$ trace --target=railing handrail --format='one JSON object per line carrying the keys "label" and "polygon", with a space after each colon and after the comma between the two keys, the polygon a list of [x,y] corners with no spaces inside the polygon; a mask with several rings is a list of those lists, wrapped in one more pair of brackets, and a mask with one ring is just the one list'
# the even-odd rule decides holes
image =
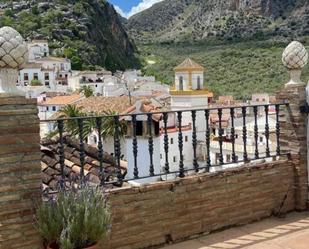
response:
{"label": "railing handrail", "polygon": [[45,123],[61,121],[74,120],[81,120],[101,118],[102,118],[125,117],[134,115],[139,116],[141,116],[149,114],[153,115],[158,114],[162,114],[166,113],[167,114],[180,112],[184,113],[186,112],[197,111],[197,112],[201,111],[205,111],[224,110],[237,109],[255,107],[283,106],[283,105],[287,106],[290,104],[287,102],[281,102],[277,103],[266,104],[262,104],[250,105],[252,104],[243,105],[215,107],[200,108],[194,109],[196,108],[174,110],[164,111],[153,112],[149,113],[145,112],[130,114],[125,114],[105,115],[85,116],[76,117],[62,118],[52,119],[40,120],[41,123]]}

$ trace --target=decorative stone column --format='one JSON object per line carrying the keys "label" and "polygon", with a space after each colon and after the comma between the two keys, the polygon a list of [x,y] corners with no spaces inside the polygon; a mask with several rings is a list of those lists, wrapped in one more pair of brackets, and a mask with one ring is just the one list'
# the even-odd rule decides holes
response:
{"label": "decorative stone column", "polygon": [[11,249],[40,249],[42,244],[40,237],[37,232],[34,225],[34,208],[40,199],[41,193],[41,171],[40,167],[39,122],[36,100],[31,100],[21,96],[23,93],[17,90],[16,85],[18,74],[18,69],[22,67],[27,58],[27,46],[23,39],[18,32],[11,28],[7,27],[0,28],[0,248]]}
{"label": "decorative stone column", "polygon": [[306,105],[306,85],[302,82],[300,78],[302,70],[308,61],[308,54],[305,48],[301,43],[294,41],[288,45],[288,47],[284,50],[282,60],[284,65],[288,70],[290,74],[290,82],[286,83],[284,89],[277,94],[277,100],[281,102],[285,102],[289,103],[288,107],[281,110],[280,122],[281,128],[280,142],[282,151],[288,152],[291,159],[295,167],[295,206],[297,210],[305,210],[308,198],[308,184],[307,151],[307,115],[300,112],[300,107]]}

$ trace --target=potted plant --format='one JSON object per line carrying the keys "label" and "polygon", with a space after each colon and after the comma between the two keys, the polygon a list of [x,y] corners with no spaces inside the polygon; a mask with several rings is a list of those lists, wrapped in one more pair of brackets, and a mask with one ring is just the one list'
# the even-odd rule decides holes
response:
{"label": "potted plant", "polygon": [[101,241],[106,238],[109,230],[110,218],[109,207],[105,197],[103,195],[103,191],[98,188],[85,187],[77,190],[63,190],[58,193],[56,197],[51,198],[47,201],[42,203],[38,208],[36,213],[37,227],[40,233],[44,239],[47,245],[47,249],[99,249],[98,244]]}

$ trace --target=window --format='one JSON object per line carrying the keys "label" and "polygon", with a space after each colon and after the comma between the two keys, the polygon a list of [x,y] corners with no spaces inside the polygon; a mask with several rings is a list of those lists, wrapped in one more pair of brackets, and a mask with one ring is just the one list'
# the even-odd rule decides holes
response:
{"label": "window", "polygon": [[64,64],[62,62],[60,66],[62,71],[64,71]]}
{"label": "window", "polygon": [[46,101],[46,97],[43,97],[43,101]]}
{"label": "window", "polygon": [[188,136],[185,136],[185,142],[188,142]]}
{"label": "window", "polygon": [[259,102],[259,98],[256,98],[256,101]]}
{"label": "window", "polygon": [[213,128],[212,131],[213,135],[216,135],[216,128]]}
{"label": "window", "polygon": [[46,110],[47,111],[49,111],[49,107],[47,105]]}
{"label": "window", "polygon": [[34,80],[38,80],[38,73],[34,73],[34,77],[33,75]]}
{"label": "window", "polygon": [[49,84],[50,86],[49,81],[45,81],[45,86],[49,86]]}
{"label": "window", "polygon": [[44,75],[44,79],[47,80],[49,80],[49,73],[45,73]]}
{"label": "window", "polygon": [[97,144],[97,136],[94,135],[93,138],[94,143]]}
{"label": "window", "polygon": [[170,144],[173,144],[174,142],[173,138],[170,139]]}
{"label": "window", "polygon": [[28,73],[24,73],[24,81],[28,81],[29,79]]}
{"label": "window", "polygon": [[259,141],[260,139],[260,142],[263,142],[263,137],[260,137]]}
{"label": "window", "polygon": [[199,75],[197,78],[197,90],[200,90],[201,88],[201,79]]}
{"label": "window", "polygon": [[175,155],[173,158],[173,161],[174,163],[177,162],[177,159]]}
{"label": "window", "polygon": [[179,79],[179,90],[182,91],[183,91],[183,76],[180,76]]}
{"label": "window", "polygon": [[231,162],[231,155],[227,154],[226,157],[226,162]]}
{"label": "window", "polygon": [[162,159],[162,154],[160,154],[160,159]]}
{"label": "window", "polygon": [[56,111],[56,106],[52,106],[52,111]]}

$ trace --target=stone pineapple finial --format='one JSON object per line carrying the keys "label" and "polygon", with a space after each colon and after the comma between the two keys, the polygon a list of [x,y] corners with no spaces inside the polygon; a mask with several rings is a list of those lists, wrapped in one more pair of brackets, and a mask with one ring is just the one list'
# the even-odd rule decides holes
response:
{"label": "stone pineapple finial", "polygon": [[305,48],[301,43],[297,41],[292,41],[286,48],[283,53],[282,57],[282,61],[284,65],[288,70],[290,74],[291,79],[290,80],[286,85],[287,86],[289,85],[304,84],[301,80],[300,78],[302,70],[304,67],[308,62],[308,53]]}
{"label": "stone pineapple finial", "polygon": [[2,27],[0,30],[0,94],[13,95],[11,96],[18,95],[24,95],[24,93],[16,88],[16,84],[18,77],[18,71],[26,62],[28,58],[28,51],[27,44],[19,33],[14,29],[10,27]]}

